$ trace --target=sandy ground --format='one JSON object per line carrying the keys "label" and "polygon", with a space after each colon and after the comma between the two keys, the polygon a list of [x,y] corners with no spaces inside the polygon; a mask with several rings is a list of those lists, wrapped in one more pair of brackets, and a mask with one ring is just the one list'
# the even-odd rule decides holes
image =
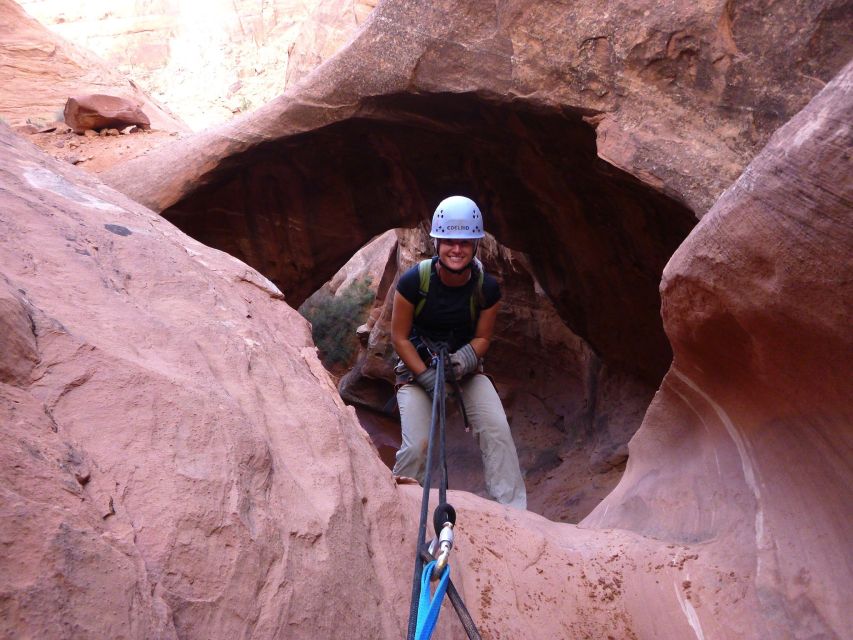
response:
{"label": "sandy ground", "polygon": [[77,135],[63,123],[56,123],[42,128],[38,132],[16,131],[22,136],[56,159],[74,164],[93,173],[98,174],[132,158],[146,154],[152,149],[163,144],[193,134],[152,130],[137,130],[132,133],[116,135]]}

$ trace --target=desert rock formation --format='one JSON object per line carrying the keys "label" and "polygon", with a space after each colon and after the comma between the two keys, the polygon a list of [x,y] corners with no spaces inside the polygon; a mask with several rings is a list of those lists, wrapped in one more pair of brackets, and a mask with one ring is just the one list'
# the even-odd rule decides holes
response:
{"label": "desert rock formation", "polygon": [[24,0],[20,4],[33,16],[60,36],[98,55],[119,72],[134,80],[150,95],[167,105],[196,131],[227,120],[236,114],[256,108],[276,97],[339,49],[366,19],[375,4],[375,0],[324,0],[317,2],[302,0],[248,1],[192,3],[175,0],[141,1],[108,5],[70,0]]}
{"label": "desert rock formation", "polygon": [[[317,359],[304,322],[265,278],[231,257],[197,243],[157,216],[73,167],[48,159],[0,124],[0,139],[7,152],[0,159],[0,254],[2,267],[0,403],[2,438],[0,475],[1,631],[7,636],[173,638],[188,637],[401,638],[406,617],[419,488],[397,487]],[[650,578],[631,574],[631,565],[664,566],[672,551],[630,533],[582,531],[465,494],[452,494],[460,514],[454,577],[485,637],[586,634],[629,637],[646,607],[638,599]],[[438,638],[464,638],[452,615],[444,614]],[[648,575],[678,580],[685,567],[674,565]],[[688,627],[685,619],[672,622],[673,634],[683,634]]]}
{"label": "desert rock formation", "polygon": [[[846,637],[851,596],[850,531],[853,526],[853,429],[853,262],[849,259],[853,238],[853,182],[850,159],[853,142],[853,62],[800,113],[778,131],[736,183],[727,190],[666,266],[661,286],[665,327],[674,349],[674,362],[630,447],[629,465],[619,487],[582,523],[587,527],[623,528],[661,539],[721,548],[728,540],[730,559],[752,575],[746,589],[756,597],[762,613],[761,626],[742,629],[760,638]],[[701,619],[706,636],[714,621]],[[741,633],[712,633],[717,637],[738,637]]]}
{"label": "desert rock formation", "polygon": [[[335,637],[340,620],[347,620],[358,637],[397,637],[404,595],[386,590],[406,565],[401,557],[387,554],[386,539],[408,536],[392,482],[351,412],[344,407],[315,353],[306,322],[283,302],[278,289],[249,267],[180,233],[172,225],[74,167],[51,160],[0,125],[4,153],[0,159],[0,261],[2,265],[0,399],[3,431],[0,536],[3,545],[0,632],[2,636],[115,638],[240,637],[249,629],[269,638],[286,626],[290,637]],[[364,559],[370,549],[377,566]]]}
{"label": "desert rock formation", "polygon": [[[332,275],[360,245],[390,227],[412,227],[427,220],[435,203],[451,192],[472,195],[487,214],[487,227],[504,246],[529,254],[532,273],[571,332],[583,339],[613,376],[606,389],[612,398],[647,398],[669,367],[672,355],[661,324],[658,286],[665,263],[718,195],[731,183],[779,125],[796,113],[851,56],[850,14],[843,3],[778,2],[769,15],[763,3],[621,4],[602,12],[598,3],[516,5],[471,1],[464,3],[381,3],[353,42],[301,83],[251,116],[114,169],[105,178],[122,191],[162,212],[190,235],[239,257],[269,276],[295,305]],[[163,171],[177,164],[186,172]]]}
{"label": "desert rock formation", "polygon": [[[776,127],[796,112],[850,56],[849,17],[837,2],[805,3],[792,0],[776,5],[772,20],[763,15],[761,3],[621,4],[603,13],[598,4],[468,2],[382,2],[349,45],[285,95],[249,116],[121,166],[105,175],[109,183],[168,217],[193,236],[245,260],[275,281],[295,305],[324,283],[362,244],[390,227],[415,226],[447,192],[473,194],[490,217],[490,229],[503,245],[531,254],[534,273],[571,329],[588,341],[606,363],[656,386],[672,358],[660,324],[657,286],[663,265],[702,213],[743,168]],[[791,59],[803,73],[788,72]]]}
{"label": "desert rock formation", "polygon": [[113,95],[126,99],[139,106],[149,118],[153,127],[168,131],[186,131],[186,125],[147,95],[132,82],[88,51],[74,45],[53,33],[29,16],[13,0],[0,0],[0,116],[11,125],[23,125],[28,122],[45,123],[61,120],[64,106],[70,96],[89,93]]}
{"label": "desert rock formation", "polygon": [[[585,11],[590,5],[384,2],[349,47],[260,113],[129,163],[110,176],[134,201],[67,163],[53,162],[0,123],[0,570],[0,634],[37,637],[228,638],[401,637],[407,610],[418,488],[396,485],[315,355],[305,321],[290,307],[325,280],[372,233],[423,222],[440,194],[465,190],[483,199],[498,240],[529,255],[532,273],[560,315],[616,375],[615,395],[667,373],[630,447],[629,465],[618,487],[577,527],[502,507],[465,492],[450,494],[460,516],[452,574],[485,636],[728,640],[732,638],[846,638],[853,586],[850,558],[853,365],[850,160],[853,64],[849,64],[794,118],[770,137],[849,58],[849,8],[841,2],[747,2],[674,6],[645,3]],[[148,201],[195,235],[245,259],[281,284],[281,289],[246,263],[191,238],[136,200]],[[437,638],[464,637],[446,611]],[[705,208],[744,169],[704,217]]]}
{"label": "desert rock formation", "polygon": [[[401,637],[418,488],[394,485],[350,411],[341,404],[308,339],[307,326],[266,279],[237,260],[191,240],[162,219],[74,167],[51,161],[0,124],[0,197],[3,353],[0,388],[3,417],[0,519],[3,632],[50,636],[159,638],[194,637]],[[630,465],[618,489],[579,527],[551,522],[461,493],[450,494],[461,515],[453,574],[485,637],[755,638],[844,637],[853,577],[849,568],[851,340],[850,179],[852,64],[771,141],[667,265],[663,286],[664,314],[675,352],[674,365],[631,446]],[[461,630],[445,612],[438,638],[463,638]]]}

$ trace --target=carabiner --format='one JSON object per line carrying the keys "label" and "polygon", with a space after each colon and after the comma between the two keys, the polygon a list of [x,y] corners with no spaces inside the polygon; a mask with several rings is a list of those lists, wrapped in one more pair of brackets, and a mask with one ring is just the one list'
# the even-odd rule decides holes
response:
{"label": "carabiner", "polygon": [[438,553],[431,577],[433,581],[440,579],[449,560],[449,554],[452,549],[454,540],[453,527],[453,522],[446,521],[443,526],[438,539]]}

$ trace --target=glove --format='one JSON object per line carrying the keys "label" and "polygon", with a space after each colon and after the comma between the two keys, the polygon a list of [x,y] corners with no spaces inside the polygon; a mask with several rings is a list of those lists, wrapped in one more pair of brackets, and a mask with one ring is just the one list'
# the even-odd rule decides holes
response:
{"label": "glove", "polygon": [[425,371],[415,377],[416,382],[426,391],[430,398],[432,398],[434,393],[437,373],[435,368],[428,367]]}
{"label": "glove", "polygon": [[454,378],[459,381],[465,376],[476,371],[479,364],[479,358],[470,343],[465,345],[450,355],[450,362],[453,372]]}

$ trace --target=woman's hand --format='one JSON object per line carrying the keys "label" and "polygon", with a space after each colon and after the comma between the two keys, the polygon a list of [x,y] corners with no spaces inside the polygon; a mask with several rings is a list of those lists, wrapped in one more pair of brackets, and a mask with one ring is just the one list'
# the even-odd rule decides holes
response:
{"label": "woman's hand", "polygon": [[465,376],[476,371],[479,365],[479,358],[476,352],[470,343],[468,343],[450,355],[450,364],[452,368],[454,379],[460,380]]}

